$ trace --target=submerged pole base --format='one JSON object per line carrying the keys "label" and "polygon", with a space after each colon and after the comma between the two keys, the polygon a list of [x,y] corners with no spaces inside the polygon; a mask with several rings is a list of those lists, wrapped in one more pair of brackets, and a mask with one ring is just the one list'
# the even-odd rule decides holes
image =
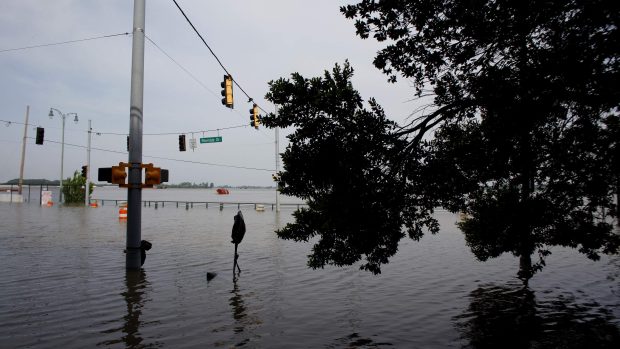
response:
{"label": "submerged pole base", "polygon": [[141,267],[141,249],[138,247],[133,248],[127,247],[126,252],[126,269],[129,270],[139,270]]}

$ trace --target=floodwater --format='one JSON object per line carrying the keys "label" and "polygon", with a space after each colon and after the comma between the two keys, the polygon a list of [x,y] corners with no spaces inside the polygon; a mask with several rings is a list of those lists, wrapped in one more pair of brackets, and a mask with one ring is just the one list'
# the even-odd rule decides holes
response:
{"label": "floodwater", "polygon": [[[118,220],[118,207],[110,204],[97,208],[52,206],[41,208],[33,198],[30,204],[0,203],[0,348],[12,348],[426,348],[620,348],[620,256],[604,257],[594,263],[571,249],[554,248],[545,269],[535,276],[526,290],[515,277],[519,260],[508,255],[482,263],[475,260],[454,224],[458,217],[446,212],[436,212],[442,226],[440,234],[426,236],[418,242],[404,239],[396,256],[383,269],[381,276],[359,271],[357,266],[313,270],[306,268],[306,257],[313,245],[279,240],[272,231],[291,221],[293,209],[258,212],[251,207],[242,207],[248,232],[239,247],[241,274],[233,279],[233,247],[229,237],[237,207],[163,207],[142,207],[142,237],[153,244],[142,271],[126,273],[124,256],[126,223]],[[189,201],[211,195],[207,190],[166,190],[144,191],[148,199]],[[273,191],[232,190],[226,202],[274,202]],[[96,189],[94,198],[123,199],[123,191],[115,188]],[[205,280],[207,271],[219,274],[210,281]]]}

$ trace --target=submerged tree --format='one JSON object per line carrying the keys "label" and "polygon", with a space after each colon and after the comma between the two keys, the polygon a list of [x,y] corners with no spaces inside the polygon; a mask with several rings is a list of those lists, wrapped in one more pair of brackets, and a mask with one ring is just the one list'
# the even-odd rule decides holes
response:
{"label": "submerged tree", "polygon": [[[65,203],[85,203],[85,194],[86,178],[84,177],[76,170],[74,173],[72,178],[66,178],[63,182],[63,191],[64,199]],[[89,184],[89,196],[93,191],[94,185],[91,181]]]}
{"label": "submerged tree", "polygon": [[[617,252],[619,243],[611,222],[618,219],[617,199],[619,190],[618,141],[619,91],[615,85],[620,81],[619,8],[617,1],[599,0],[548,1],[526,0],[500,1],[483,0],[463,1],[365,1],[341,9],[348,18],[355,18],[358,36],[391,42],[376,56],[375,65],[395,80],[398,73],[414,82],[419,96],[424,88],[432,87],[436,112],[422,116],[398,134],[411,136],[414,143],[436,126],[425,171],[437,179],[428,195],[439,194],[440,204],[454,211],[464,211],[471,217],[460,224],[473,253],[482,261],[508,251],[521,258],[520,277],[527,279],[545,264],[543,257],[549,253],[548,246],[557,245],[576,247],[590,258],[597,259],[600,252]],[[537,250],[540,258],[533,266],[530,258]],[[414,162],[420,161],[414,154],[402,154]]]}
{"label": "submerged tree", "polygon": [[326,71],[323,77],[307,79],[296,73],[291,78],[271,82],[267,99],[281,106],[277,115],[267,115],[262,122],[268,127],[295,127],[295,131],[289,136],[290,144],[282,156],[285,170],[280,173],[279,186],[282,193],[306,199],[308,207],[295,212],[295,222],[277,232],[280,237],[297,241],[307,241],[319,235],[308,264],[315,269],[330,264],[340,266],[349,265],[364,259],[362,268],[376,273],[380,272],[380,266],[396,253],[399,240],[405,235],[400,227],[407,226],[410,237],[418,239],[421,235],[423,226],[428,225],[436,231],[437,227],[424,208],[412,204],[410,196],[402,195],[412,183],[395,169],[406,142],[390,134],[396,130],[396,124],[386,118],[384,112],[372,98],[365,109],[361,95],[351,85],[353,70],[347,61],[342,67],[337,64],[331,73]]}
{"label": "submerged tree", "polygon": [[[436,232],[436,223],[430,217],[434,204],[469,216],[460,225],[475,256],[482,261],[509,252],[521,258],[519,276],[526,280],[542,267],[552,245],[570,246],[596,260],[600,253],[617,253],[620,239],[613,230],[619,214],[617,200],[620,189],[618,138],[620,58],[620,6],[617,1],[603,0],[542,1],[534,0],[474,0],[470,1],[440,0],[382,1],[365,0],[342,8],[344,15],[355,20],[358,36],[389,43],[375,57],[375,65],[394,81],[400,76],[413,80],[418,97],[430,89],[434,97],[434,110],[400,127],[386,121],[375,102],[363,128],[347,126],[356,121],[356,110],[341,94],[345,85],[330,82],[328,74],[321,85],[294,75],[294,83],[280,80],[272,84],[269,99],[284,106],[278,118],[266,118],[266,125],[298,127],[284,158],[285,170],[281,183],[288,192],[308,198],[324,197],[314,216],[301,221],[304,211],[297,216],[296,236],[327,235],[314,225],[332,214],[330,205],[341,206],[328,194],[340,187],[329,181],[352,171],[346,167],[320,174],[321,180],[333,185],[322,188],[311,180],[321,159],[319,150],[333,142],[357,141],[349,152],[334,144],[326,154],[354,157],[372,155],[364,164],[352,163],[357,182],[366,183],[345,195],[360,196],[374,193],[375,181],[389,183],[393,196],[371,196],[362,198],[372,210],[363,211],[365,221],[379,220],[386,210],[401,218],[392,223],[409,228],[411,237],[419,238],[424,224]],[[382,247],[380,239],[370,240],[354,234],[357,227],[345,226],[343,230],[330,230],[329,253],[315,247],[310,265],[349,264],[360,257],[350,251],[366,254],[373,247]],[[363,132],[385,140],[386,146],[358,144]],[[378,226],[375,234],[397,235],[400,229]],[[303,119],[317,109],[330,117]],[[340,212],[343,222],[355,217],[348,212]],[[373,272],[388,258],[377,259]],[[531,256],[538,253],[539,260],[532,264]],[[336,125],[343,130],[330,134]],[[354,245],[365,246],[351,250]]]}

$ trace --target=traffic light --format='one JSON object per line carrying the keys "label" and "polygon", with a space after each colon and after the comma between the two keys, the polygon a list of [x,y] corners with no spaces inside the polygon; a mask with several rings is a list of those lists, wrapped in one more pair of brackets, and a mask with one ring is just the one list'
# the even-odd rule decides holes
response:
{"label": "traffic light", "polygon": [[251,119],[250,125],[254,127],[254,128],[258,130],[259,121],[259,117],[258,113],[259,109],[257,105],[255,104],[253,104],[253,108],[249,110],[250,114],[250,121]]}
{"label": "traffic light", "polygon": [[186,151],[186,144],[185,135],[179,135],[179,151]]}
{"label": "traffic light", "polygon": [[222,98],[222,104],[229,108],[233,109],[233,81],[231,76],[229,75],[224,75],[224,79],[222,83],[221,84],[222,89],[221,94],[224,98]]}
{"label": "traffic light", "polygon": [[105,181],[109,183],[117,184],[121,185],[125,185],[125,179],[127,175],[125,171],[125,167],[129,167],[127,163],[119,163],[119,166],[115,166],[104,168],[98,168],[98,181]]}
{"label": "traffic light", "polygon": [[36,134],[36,144],[38,145],[42,145],[44,140],[44,128],[40,127],[37,127]]}
{"label": "traffic light", "polygon": [[111,169],[111,183],[116,184],[125,184],[125,180],[127,176],[127,174],[125,170],[125,167],[121,166],[112,166]]}
{"label": "traffic light", "polygon": [[89,166],[85,165],[83,166],[82,167],[82,177],[87,178],[87,175],[88,167]]}
{"label": "traffic light", "polygon": [[160,184],[161,182],[161,168],[151,166],[145,168],[145,184],[147,185],[151,185]]}

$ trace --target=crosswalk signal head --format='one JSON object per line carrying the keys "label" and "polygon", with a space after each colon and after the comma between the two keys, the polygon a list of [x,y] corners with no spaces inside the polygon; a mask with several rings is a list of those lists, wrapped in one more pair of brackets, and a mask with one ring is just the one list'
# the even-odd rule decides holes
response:
{"label": "crosswalk signal head", "polygon": [[154,185],[159,184],[162,182],[161,177],[161,168],[150,166],[152,167],[147,167],[145,170],[145,184],[148,185]]}
{"label": "crosswalk signal head", "polygon": [[42,145],[44,140],[44,128],[40,127],[37,127],[36,132],[36,144],[38,145]]}
{"label": "crosswalk signal head", "polygon": [[256,129],[258,130],[258,126],[260,121],[258,111],[259,113],[259,109],[258,106],[255,104],[254,103],[252,109],[249,110],[250,114],[250,121],[251,119],[250,125]]}
{"label": "crosswalk signal head", "polygon": [[185,135],[179,135],[179,151],[186,151],[186,144]]}
{"label": "crosswalk signal head", "polygon": [[116,184],[125,184],[125,180],[127,176],[127,174],[125,170],[125,167],[119,166],[112,166],[111,169],[111,183]]}
{"label": "crosswalk signal head", "polygon": [[222,83],[221,84],[222,89],[221,94],[224,98],[222,98],[222,104],[229,108],[233,109],[233,81],[231,76],[229,75],[224,75],[224,78]]}

